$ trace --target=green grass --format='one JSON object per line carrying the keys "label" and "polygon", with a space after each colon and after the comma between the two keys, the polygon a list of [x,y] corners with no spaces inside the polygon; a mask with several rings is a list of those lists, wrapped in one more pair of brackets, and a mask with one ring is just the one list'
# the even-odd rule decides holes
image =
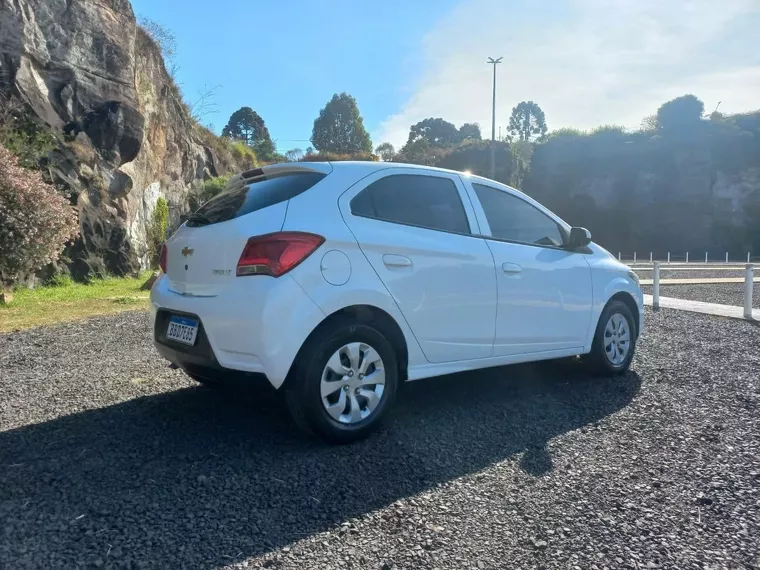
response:
{"label": "green grass", "polygon": [[148,307],[149,292],[140,290],[141,285],[149,278],[151,272],[145,272],[136,278],[118,278],[112,277],[96,280],[89,284],[74,283],[70,280],[61,280],[58,285],[40,287],[33,289],[20,289],[14,292],[14,299],[9,305],[0,305],[0,332],[4,332],[82,319],[92,316],[110,314],[127,310],[136,310]]}

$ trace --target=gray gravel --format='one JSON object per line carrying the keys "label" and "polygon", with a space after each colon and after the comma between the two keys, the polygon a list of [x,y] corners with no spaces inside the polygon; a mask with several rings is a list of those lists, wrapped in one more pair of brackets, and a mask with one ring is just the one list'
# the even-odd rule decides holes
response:
{"label": "gray gravel", "polygon": [[512,367],[415,383],[405,390],[389,427],[366,442],[346,447],[330,447],[305,440],[291,427],[279,398],[266,388],[217,392],[192,385],[177,371],[169,371],[152,350],[146,314],[131,313],[0,337],[0,568],[318,568],[322,569],[457,568],[743,568],[760,568],[760,329],[746,322],[665,310],[652,314],[631,374],[622,378],[590,379],[573,364]]}
{"label": "gray gravel", "polygon": [[[744,306],[744,283],[725,283],[721,284],[699,284],[677,285],[660,285],[660,295],[669,297],[706,302],[740,306]],[[760,308],[760,283],[754,283],[753,290],[753,308]],[[641,289],[646,294],[652,294],[653,286],[642,285]]]}

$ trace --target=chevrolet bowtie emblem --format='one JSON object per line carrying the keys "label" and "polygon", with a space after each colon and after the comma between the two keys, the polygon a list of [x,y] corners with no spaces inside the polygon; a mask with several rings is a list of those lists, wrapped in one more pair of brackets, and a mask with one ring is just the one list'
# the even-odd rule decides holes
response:
{"label": "chevrolet bowtie emblem", "polygon": [[181,250],[181,253],[183,257],[187,257],[193,254],[195,250],[186,246]]}

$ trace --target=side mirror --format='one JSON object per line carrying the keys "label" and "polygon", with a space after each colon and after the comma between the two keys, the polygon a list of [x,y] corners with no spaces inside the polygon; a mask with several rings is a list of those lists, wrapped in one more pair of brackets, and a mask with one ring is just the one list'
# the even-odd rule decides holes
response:
{"label": "side mirror", "polygon": [[580,227],[572,227],[570,233],[568,245],[569,249],[576,249],[584,247],[591,243],[591,233],[587,229]]}

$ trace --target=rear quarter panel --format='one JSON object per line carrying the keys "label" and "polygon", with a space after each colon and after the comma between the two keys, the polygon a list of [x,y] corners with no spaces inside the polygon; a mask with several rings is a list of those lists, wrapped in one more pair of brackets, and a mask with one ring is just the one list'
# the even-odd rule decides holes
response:
{"label": "rear quarter panel", "polygon": [[[427,362],[416,339],[396,303],[364,255],[341,215],[338,205],[338,198],[347,189],[363,177],[352,177],[350,172],[341,175],[339,168],[330,176],[331,183],[322,187],[320,192],[306,192],[290,201],[283,231],[306,231],[324,236],[327,240],[316,252],[289,273],[320,309],[328,316],[349,306],[367,305],[379,308],[389,314],[399,326],[406,340],[410,367]],[[336,285],[327,282],[322,273],[322,260],[327,252],[339,250],[347,257],[350,264],[350,276],[344,284]]]}

